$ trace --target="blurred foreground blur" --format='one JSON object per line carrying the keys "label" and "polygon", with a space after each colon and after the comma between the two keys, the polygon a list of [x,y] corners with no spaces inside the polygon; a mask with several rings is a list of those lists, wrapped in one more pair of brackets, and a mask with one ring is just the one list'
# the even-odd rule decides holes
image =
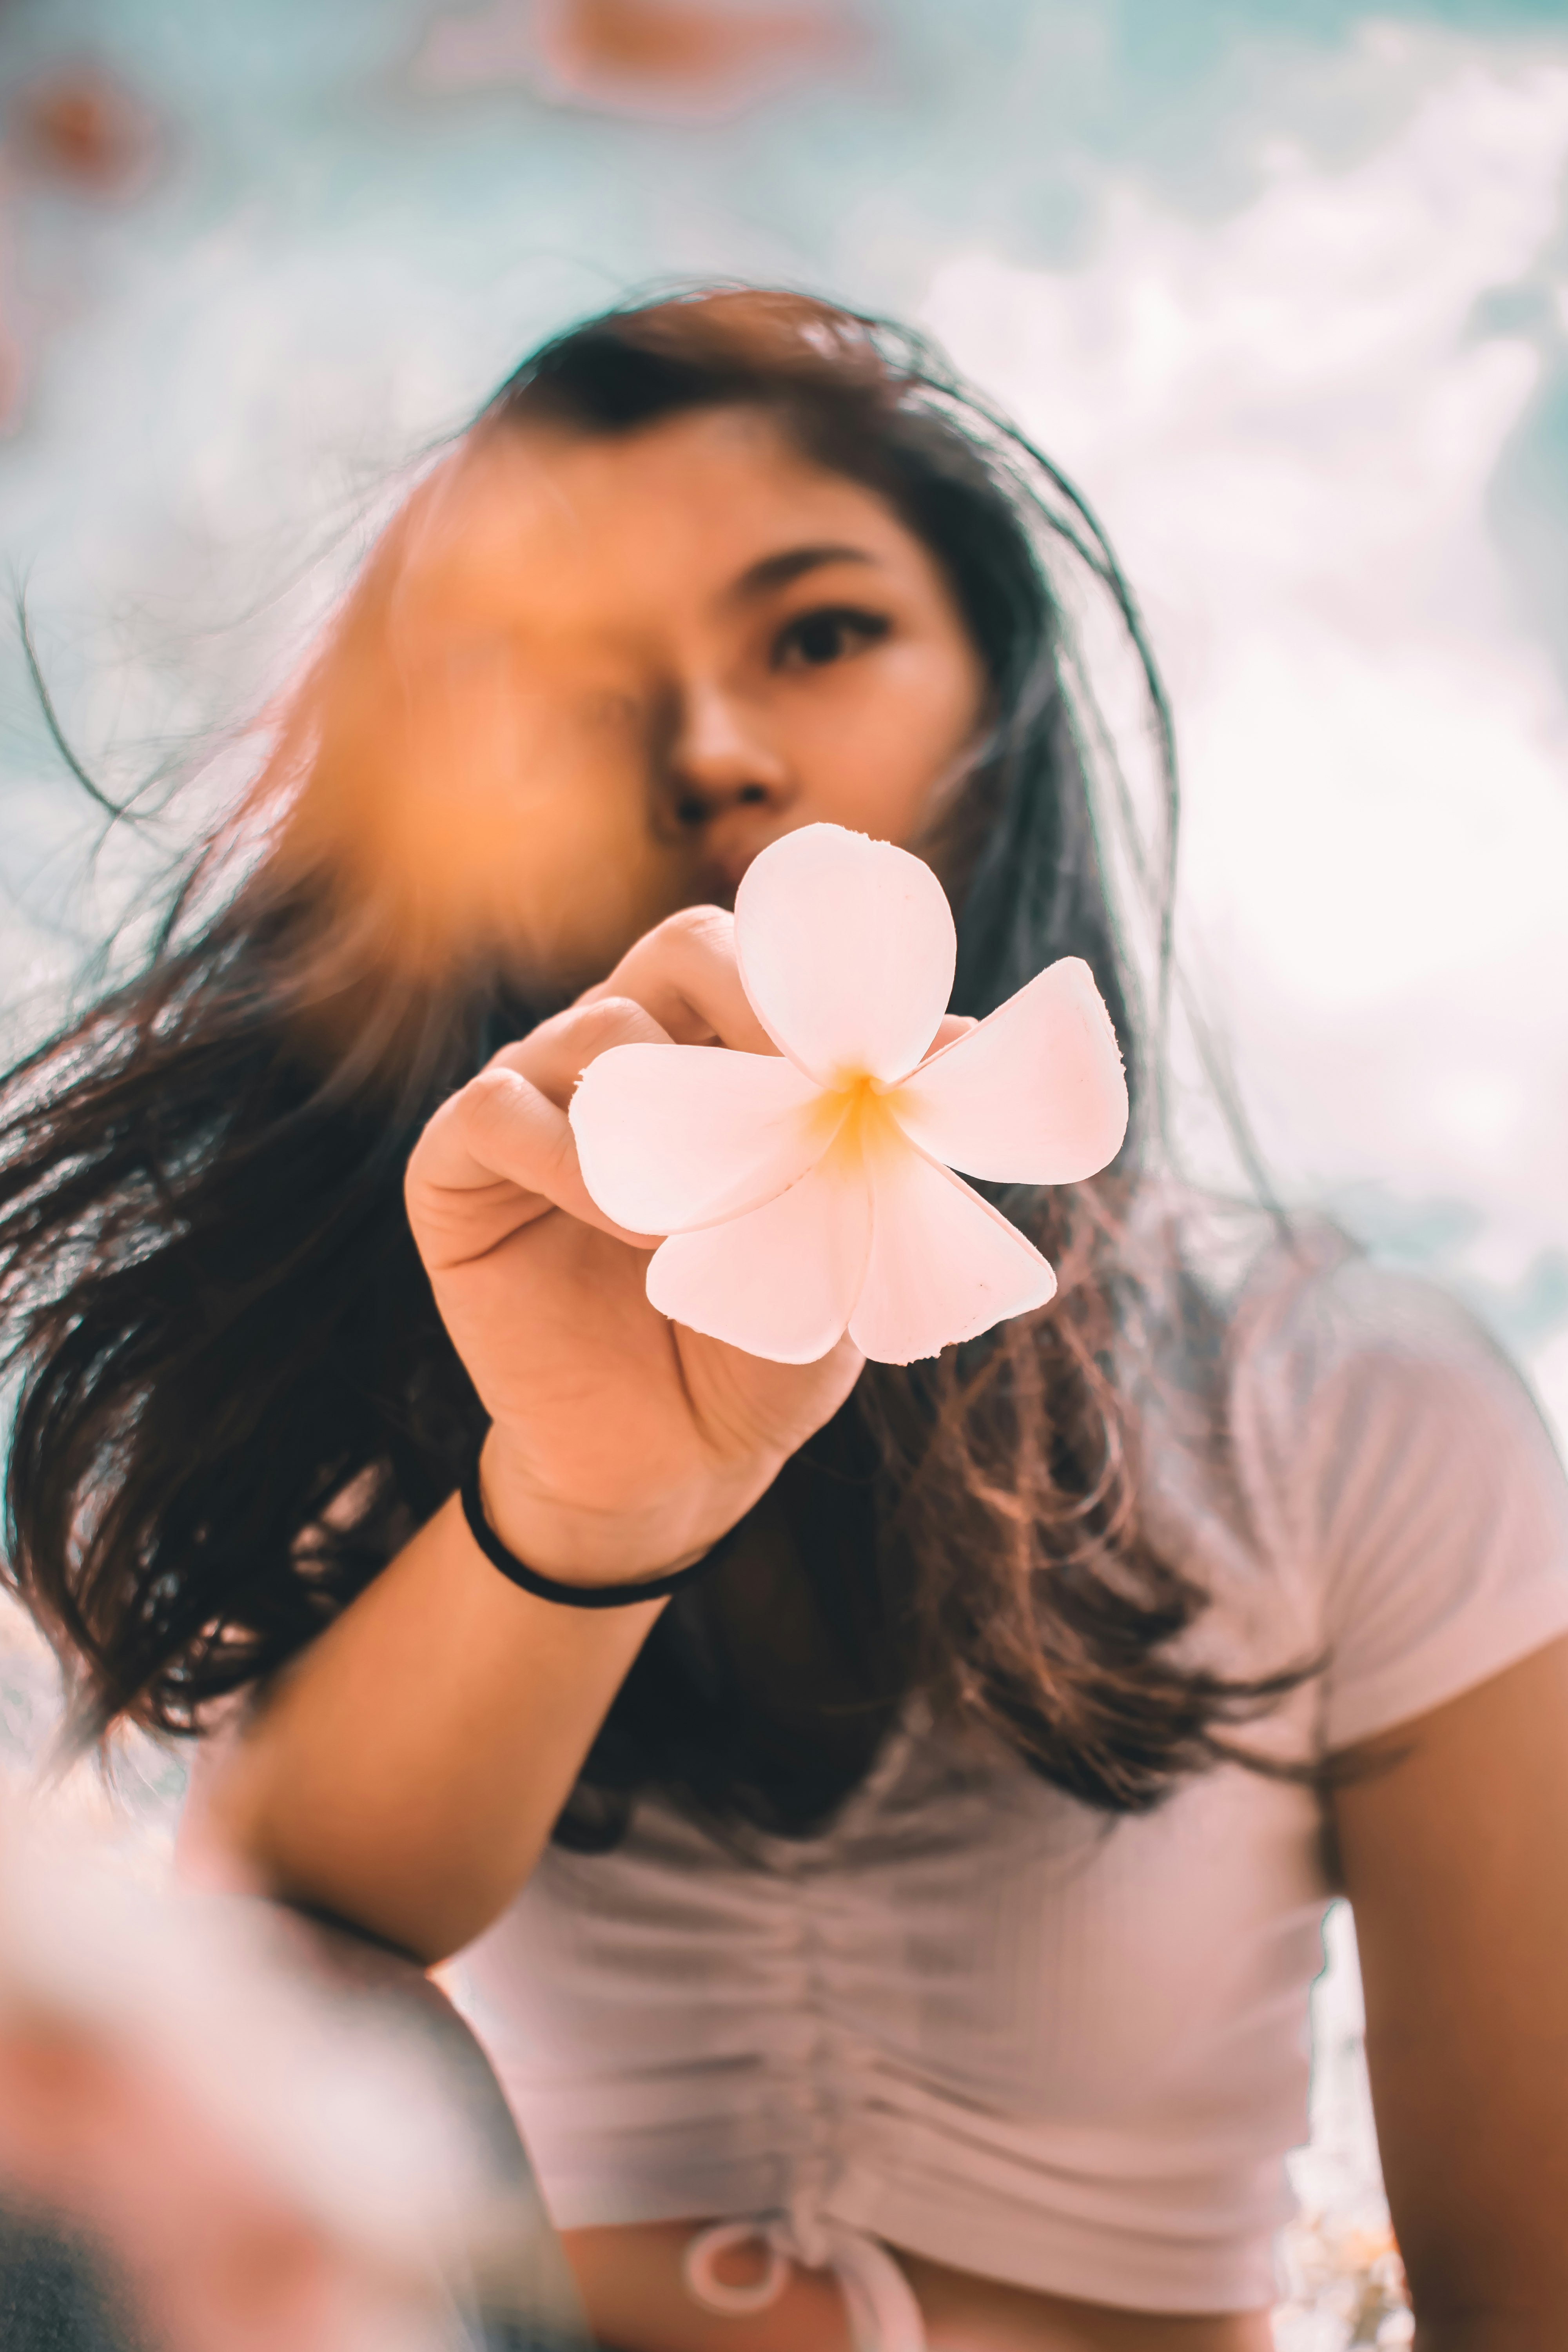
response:
{"label": "blurred foreground blur", "polygon": [[555,102],[631,115],[689,121],[724,117],[786,88],[800,77],[844,64],[859,47],[854,29],[836,0],[792,0],[739,10],[710,0],[492,0],[489,7],[437,11],[413,64],[415,86],[451,91],[514,81]]}
{"label": "blurred foreground blur", "polygon": [[35,1817],[13,1790],[0,1811],[0,2342],[7,2352],[564,2352],[589,2343],[510,2116],[483,2057],[443,1995],[410,1961],[244,1896],[152,1890],[116,1872],[87,1844]]}

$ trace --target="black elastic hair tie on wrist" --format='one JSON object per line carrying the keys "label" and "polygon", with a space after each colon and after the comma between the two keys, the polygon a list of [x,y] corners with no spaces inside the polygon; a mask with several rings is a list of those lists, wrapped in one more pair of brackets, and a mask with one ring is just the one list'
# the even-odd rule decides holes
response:
{"label": "black elastic hair tie on wrist", "polygon": [[511,1553],[494,1532],[484,1514],[479,1475],[482,1441],[473,1451],[458,1492],[464,1515],[474,1539],[491,1564],[516,1585],[546,1601],[581,1609],[605,1609],[666,1597],[716,1565],[733,1541],[737,1530],[731,1528],[699,1561],[658,1578],[602,1585],[583,1585],[563,1582],[539,1573]]}

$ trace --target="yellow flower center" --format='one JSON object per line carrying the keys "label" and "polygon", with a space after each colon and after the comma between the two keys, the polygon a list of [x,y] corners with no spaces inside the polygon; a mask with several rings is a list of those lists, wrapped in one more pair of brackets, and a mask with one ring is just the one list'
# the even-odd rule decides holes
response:
{"label": "yellow flower center", "polygon": [[860,1074],[843,1078],[838,1085],[824,1088],[808,1114],[825,1137],[825,1150],[846,1166],[903,1139],[893,1111],[900,1089],[868,1075]]}

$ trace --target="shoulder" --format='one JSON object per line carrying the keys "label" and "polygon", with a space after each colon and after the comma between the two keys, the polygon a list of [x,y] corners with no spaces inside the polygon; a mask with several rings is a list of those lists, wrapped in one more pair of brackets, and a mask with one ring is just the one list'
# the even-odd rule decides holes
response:
{"label": "shoulder", "polygon": [[1258,1254],[1237,1292],[1226,1328],[1225,1402],[1228,1452],[1253,1508],[1310,1594],[1329,1663],[1322,1737],[1330,1748],[1343,1747],[1456,1696],[1568,1629],[1568,1480],[1552,1434],[1519,1369],[1465,1305],[1433,1282],[1376,1265],[1325,1221],[1299,1221]]}
{"label": "shoulder", "polygon": [[1301,1534],[1342,1546],[1355,1528],[1384,1523],[1391,1514],[1428,1513],[1435,1499],[1471,1518],[1515,1496],[1561,1544],[1568,1535],[1568,1486],[1555,1440],[1518,1365],[1463,1302],[1434,1281],[1378,1265],[1326,1219],[1302,1219],[1273,1238],[1249,1266],[1227,1322],[1226,1401],[1233,1437],[1289,1490]]}
{"label": "shoulder", "polygon": [[1231,1321],[1233,1359],[1237,1373],[1257,1388],[1277,1391],[1279,1402],[1318,1408],[1352,1393],[1367,1401],[1373,1392],[1415,1386],[1435,1398],[1485,1391],[1504,1412],[1543,1432],[1545,1427],[1517,1368],[1490,1333],[1456,1296],[1431,1279],[1380,1265],[1325,1217],[1300,1217],[1271,1235],[1251,1262],[1237,1297]]}

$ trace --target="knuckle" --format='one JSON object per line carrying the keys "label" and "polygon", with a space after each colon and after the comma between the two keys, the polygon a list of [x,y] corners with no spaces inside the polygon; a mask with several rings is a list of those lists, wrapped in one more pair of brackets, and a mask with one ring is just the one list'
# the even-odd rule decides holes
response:
{"label": "knuckle", "polygon": [[531,1090],[523,1074],[506,1067],[490,1066],[472,1077],[451,1102],[454,1127],[459,1139],[465,1134],[474,1142],[485,1138],[494,1139],[500,1130],[514,1127]]}
{"label": "knuckle", "polygon": [[605,996],[574,1017],[573,1045],[585,1049],[584,1059],[605,1049],[609,1045],[629,1038],[643,1039],[662,1034],[647,1007],[630,993]]}
{"label": "knuckle", "polygon": [[700,953],[727,952],[732,949],[733,916],[718,906],[705,904],[681,909],[667,919],[674,940],[689,951],[694,949]]}
{"label": "knuckle", "polygon": [[485,1116],[514,1100],[521,1073],[505,1065],[493,1062],[471,1078],[453,1100],[468,1116]]}
{"label": "knuckle", "polygon": [[671,976],[727,954],[732,955],[733,917],[720,907],[704,904],[679,908],[661,920],[628,954],[621,970],[641,976]]}
{"label": "knuckle", "polygon": [[605,995],[571,1015],[571,1034],[591,1033],[595,1029],[616,1025],[632,1016],[641,1013],[643,1009],[637,999],[628,992]]}

